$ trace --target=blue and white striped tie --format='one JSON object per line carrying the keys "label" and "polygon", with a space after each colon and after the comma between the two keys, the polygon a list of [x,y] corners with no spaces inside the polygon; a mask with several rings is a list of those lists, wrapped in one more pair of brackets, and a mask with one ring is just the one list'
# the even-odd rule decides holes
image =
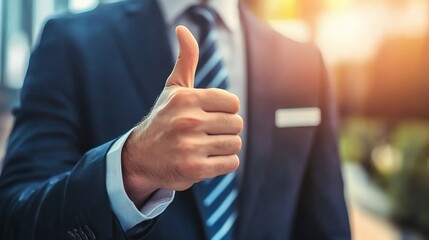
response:
{"label": "blue and white striped tie", "polygon": [[[202,214],[205,221],[206,232],[211,240],[233,240],[233,227],[237,216],[236,201],[238,193],[236,182],[236,172],[232,173],[204,181],[195,185],[194,189],[197,193],[197,200]],[[200,49],[199,62],[197,68],[195,79],[195,88],[219,88],[226,89],[228,86],[228,75],[221,57],[218,51],[216,42],[217,38],[215,28],[216,20],[218,17],[215,11],[206,5],[199,5],[191,7],[188,11],[191,18],[200,28],[199,45]]]}
{"label": "blue and white striped tie", "polygon": [[199,60],[195,77],[195,87],[200,88],[219,88],[226,89],[228,86],[228,75],[221,56],[218,50],[216,42],[217,40],[217,36],[215,27],[217,16],[216,12],[208,6],[202,5],[198,5],[192,7],[188,10],[192,19],[200,26],[199,45],[200,49]]}

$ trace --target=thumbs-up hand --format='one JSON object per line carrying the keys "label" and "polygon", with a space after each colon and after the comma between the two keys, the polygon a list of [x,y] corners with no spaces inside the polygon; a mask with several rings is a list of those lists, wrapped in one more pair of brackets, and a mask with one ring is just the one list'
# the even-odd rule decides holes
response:
{"label": "thumbs-up hand", "polygon": [[187,28],[180,26],[176,28],[176,33],[180,47],[179,55],[175,66],[167,81],[164,89],[149,115],[135,128],[126,141],[122,153],[122,170],[125,189],[128,195],[137,207],[141,207],[151,193],[160,188],[175,190],[185,190],[201,180],[229,173],[237,169],[239,165],[238,152],[241,148],[241,139],[238,134],[243,130],[243,120],[237,113],[239,109],[239,98],[223,89],[194,89],[194,79],[199,53],[198,44],[193,36]]}

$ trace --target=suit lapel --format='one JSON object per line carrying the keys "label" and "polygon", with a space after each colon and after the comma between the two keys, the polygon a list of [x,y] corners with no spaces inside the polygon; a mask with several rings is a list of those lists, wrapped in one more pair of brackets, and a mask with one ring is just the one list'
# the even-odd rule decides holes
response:
{"label": "suit lapel", "polygon": [[246,232],[246,227],[251,219],[252,211],[255,207],[258,197],[258,193],[264,180],[265,162],[270,158],[271,154],[272,134],[274,122],[274,109],[273,102],[269,88],[273,86],[269,82],[273,80],[273,71],[271,71],[269,65],[271,53],[267,47],[272,46],[272,33],[269,28],[258,21],[241,5],[241,18],[245,33],[247,56],[248,96],[248,107],[247,111],[248,121],[247,148],[242,185],[239,196],[239,215],[237,223],[237,233],[238,239],[243,238],[242,234]]}
{"label": "suit lapel", "polygon": [[163,17],[156,1],[152,0],[143,1],[141,0],[130,0],[126,6],[124,19],[120,19],[112,23],[114,25],[113,32],[130,73],[134,85],[139,92],[142,101],[145,105],[149,110],[153,105],[155,100],[162,90],[174,64],[171,50]]}

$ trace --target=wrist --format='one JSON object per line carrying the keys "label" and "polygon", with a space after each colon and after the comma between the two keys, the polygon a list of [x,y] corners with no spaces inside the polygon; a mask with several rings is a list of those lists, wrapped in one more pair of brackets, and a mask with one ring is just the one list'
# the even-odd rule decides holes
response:
{"label": "wrist", "polygon": [[142,208],[145,203],[150,199],[151,195],[156,192],[159,188],[151,186],[151,184],[140,177],[128,176],[124,175],[123,180],[126,193],[130,199],[138,209]]}
{"label": "wrist", "polygon": [[134,130],[128,138],[125,143],[122,150],[121,157],[122,173],[124,188],[130,200],[134,203],[137,208],[141,208],[154,192],[160,188],[156,184],[149,180],[139,168],[135,161],[139,161],[138,155],[134,149],[133,144],[136,134]]}

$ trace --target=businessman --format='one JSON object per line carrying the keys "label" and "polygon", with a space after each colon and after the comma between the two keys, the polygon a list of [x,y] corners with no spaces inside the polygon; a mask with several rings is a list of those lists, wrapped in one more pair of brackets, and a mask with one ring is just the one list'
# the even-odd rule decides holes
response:
{"label": "businessman", "polygon": [[238,0],[199,1],[193,0],[130,0],[113,4],[103,5],[88,13],[64,16],[47,22],[39,42],[32,55],[21,95],[21,106],[15,110],[16,121],[10,138],[0,181],[0,236],[5,239],[276,239],[351,239],[336,144],[336,120],[330,85],[319,51],[308,44],[297,43],[282,36],[254,18]]}

